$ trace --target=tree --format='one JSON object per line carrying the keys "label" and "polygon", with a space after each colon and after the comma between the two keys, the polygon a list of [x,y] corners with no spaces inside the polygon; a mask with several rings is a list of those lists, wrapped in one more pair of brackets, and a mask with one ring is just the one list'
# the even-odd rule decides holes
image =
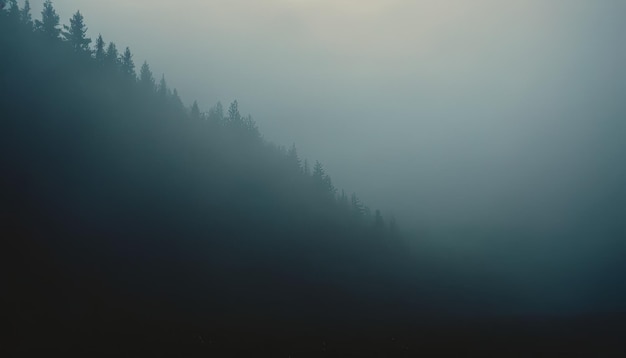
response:
{"label": "tree", "polygon": [[8,0],[9,7],[8,12],[8,16],[10,20],[11,21],[15,23],[16,23],[20,21],[21,13],[18,4],[17,5],[17,0]]}
{"label": "tree", "polygon": [[167,83],[165,79],[164,74],[162,74],[162,77],[157,87],[157,91],[158,95],[162,98],[166,98],[168,94],[168,90]]}
{"label": "tree", "polygon": [[65,39],[69,42],[73,49],[77,52],[90,52],[89,45],[92,40],[86,37],[86,33],[87,29],[84,23],[84,19],[79,10],[70,19],[70,26],[64,25],[64,30],[63,35]]}
{"label": "tree", "polygon": [[365,208],[364,206],[358,198],[355,193],[352,193],[351,198],[351,203],[352,209],[355,214],[359,216],[363,216],[365,213]]}
{"label": "tree", "polygon": [[216,105],[209,110],[209,119],[210,121],[218,123],[223,121],[224,119],[224,113],[222,104],[218,101]]}
{"label": "tree", "polygon": [[155,89],[155,81],[153,75],[147,62],[145,60],[141,67],[140,72],[139,81],[140,85],[144,87],[146,89],[152,91]]}
{"label": "tree", "polygon": [[119,54],[116,46],[114,42],[110,42],[106,50],[105,59],[105,63],[108,65],[112,67],[116,67],[119,63]]}
{"label": "tree", "polygon": [[325,174],[322,164],[318,161],[316,161],[314,166],[313,168],[313,172],[312,176],[317,179],[321,181],[323,178]]}
{"label": "tree", "polygon": [[194,101],[191,108],[191,118],[194,119],[200,119],[200,111],[198,106],[197,101]]}
{"label": "tree", "polygon": [[136,77],[135,67],[134,62],[132,58],[133,56],[128,46],[126,48],[124,52],[121,56],[119,61],[121,66],[122,73],[130,78],[135,79]]}
{"label": "tree", "polygon": [[105,62],[106,54],[105,47],[105,43],[103,39],[101,34],[100,33],[98,37],[96,40],[95,45],[94,56],[96,60],[99,64],[103,64]]}
{"label": "tree", "polygon": [[42,17],[42,21],[36,20],[36,27],[39,31],[45,35],[50,38],[55,39],[59,38],[61,31],[59,27],[59,16],[56,12],[50,0],[46,0],[43,5],[43,9],[41,13]]}
{"label": "tree", "polygon": [[184,107],[184,105],[177,91],[177,89],[174,89],[172,94],[171,96],[172,102],[177,111],[183,111]]}
{"label": "tree", "polygon": [[33,24],[31,12],[31,8],[29,0],[25,0],[24,6],[20,12],[20,20],[22,23],[30,28],[32,28]]}
{"label": "tree", "polygon": [[241,121],[241,116],[238,108],[238,104],[237,100],[234,100],[229,107],[228,116],[229,121],[236,123]]}
{"label": "tree", "polygon": [[288,157],[291,164],[299,169],[300,169],[301,162],[298,156],[297,151],[295,144],[296,143],[293,143],[288,152]]}
{"label": "tree", "polygon": [[303,173],[307,176],[311,175],[309,164],[307,159],[304,160],[303,169]]}

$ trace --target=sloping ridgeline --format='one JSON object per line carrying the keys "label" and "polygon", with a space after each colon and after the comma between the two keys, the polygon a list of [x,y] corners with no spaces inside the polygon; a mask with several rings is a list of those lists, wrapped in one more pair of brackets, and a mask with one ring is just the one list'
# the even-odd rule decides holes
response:
{"label": "sloping ridgeline", "polygon": [[[337,191],[319,163],[309,165],[299,159],[294,146],[288,151],[264,140],[250,117],[242,116],[235,101],[226,111],[220,104],[203,114],[195,104],[188,109],[163,78],[156,82],[146,62],[136,74],[132,53],[100,39],[87,40],[82,15],[76,12],[63,32],[51,2],[45,1],[41,20],[33,21],[27,7],[19,8],[16,1],[0,1],[0,242],[2,323],[9,326],[8,345],[0,344],[1,356],[27,356],[77,353],[82,356],[159,355],[171,356],[257,354],[268,351],[273,357],[300,352],[317,355],[341,351],[341,340],[360,356],[397,353],[410,356],[424,352],[425,343],[440,353],[442,349],[464,352],[472,345],[490,350],[496,345],[510,354],[532,342],[537,346],[552,341],[552,327],[541,323],[549,340],[539,341],[535,323],[502,333],[491,325],[441,324],[449,311],[477,314],[490,311],[492,303],[514,301],[505,290],[485,294],[486,287],[502,285],[492,277],[455,272],[442,261],[419,252],[378,211],[373,216],[356,196]],[[422,325],[404,338],[391,334],[410,324]],[[19,354],[4,354],[7,347],[17,348]],[[584,327],[604,326],[584,321]],[[449,345],[451,335],[456,338],[457,346]],[[328,337],[340,337],[327,345]]]}
{"label": "sloping ridgeline", "polygon": [[2,247],[7,278],[5,304],[11,307],[17,330],[61,329],[84,333],[93,330],[122,329],[128,322],[175,321],[215,327],[253,327],[334,325],[359,319],[377,320],[391,315],[402,300],[414,302],[404,294],[418,288],[408,273],[418,271],[394,226],[385,222],[380,214],[371,215],[357,198],[338,193],[320,164],[305,166],[293,148],[287,151],[262,139],[251,118],[240,115],[235,101],[227,111],[218,104],[208,113],[200,113],[195,105],[188,109],[164,81],[154,81],[146,63],[136,77],[131,51],[121,51],[99,39],[90,45],[81,34],[82,17],[76,14],[63,34],[50,4],[41,20],[34,23],[24,14],[5,9],[0,16],[0,136]]}

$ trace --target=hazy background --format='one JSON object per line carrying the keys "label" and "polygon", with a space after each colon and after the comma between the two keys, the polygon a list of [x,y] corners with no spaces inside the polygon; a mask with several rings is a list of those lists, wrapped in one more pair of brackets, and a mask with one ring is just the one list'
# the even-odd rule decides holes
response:
{"label": "hazy background", "polygon": [[[626,220],[626,150],[626,3],[622,0],[555,0],[551,1],[449,0],[414,1],[408,0],[110,0],[55,0],[54,5],[65,24],[78,8],[83,13],[92,39],[101,33],[106,41],[114,41],[120,49],[130,45],[137,67],[147,58],[157,78],[164,72],[169,84],[177,88],[187,105],[196,98],[204,111],[220,99],[225,105],[237,98],[242,112],[253,114],[265,138],[286,146],[296,143],[302,157],[322,161],[337,186],[355,192],[371,207],[395,214],[401,225],[425,232],[443,227],[486,228],[566,235],[575,232],[607,229],[612,238],[626,233],[619,222]],[[34,17],[39,19],[42,1],[31,1]]]}

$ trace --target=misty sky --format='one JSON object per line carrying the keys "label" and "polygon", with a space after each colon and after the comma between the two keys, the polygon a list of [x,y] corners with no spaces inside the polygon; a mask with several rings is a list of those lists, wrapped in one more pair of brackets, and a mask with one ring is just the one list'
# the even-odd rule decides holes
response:
{"label": "misty sky", "polygon": [[[301,155],[322,162],[338,187],[354,191],[370,206],[396,215],[403,226],[425,227],[444,223],[458,225],[518,225],[559,230],[584,218],[597,206],[615,205],[613,210],[624,210],[626,120],[626,2],[622,0],[538,0],[516,1],[486,0],[178,0],[57,0],[53,2],[64,24],[74,10],[81,9],[93,39],[101,32],[106,42],[115,41],[120,49],[130,45],[137,67],[147,58],[157,78],[164,72],[169,83],[177,88],[187,104],[197,99],[204,111],[220,99],[225,104],[238,98],[242,112],[253,114],[265,138],[289,147],[295,141]],[[30,1],[37,19],[43,0]]]}

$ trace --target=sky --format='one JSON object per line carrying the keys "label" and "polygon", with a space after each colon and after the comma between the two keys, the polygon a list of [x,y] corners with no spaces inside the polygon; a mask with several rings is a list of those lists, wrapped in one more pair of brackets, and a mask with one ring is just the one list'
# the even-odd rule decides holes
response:
{"label": "sky", "polygon": [[[295,143],[302,157],[321,161],[337,186],[360,196],[373,209],[380,208],[387,217],[393,214],[404,227],[422,231],[444,226],[513,228],[520,227],[543,232],[568,232],[590,216],[626,217],[625,175],[626,111],[626,3],[622,0],[511,0],[382,0],[133,0],[55,0],[54,5],[65,24],[76,9],[82,11],[92,39],[101,33],[106,41],[115,41],[119,48],[131,47],[137,67],[147,59],[157,78],[164,72],[169,84],[177,88],[187,105],[196,99],[204,111],[220,100],[226,105],[236,98],[243,112],[252,114],[266,139],[287,147]],[[37,19],[43,0],[30,1]],[[609,215],[597,214],[598,208],[608,208]]]}

